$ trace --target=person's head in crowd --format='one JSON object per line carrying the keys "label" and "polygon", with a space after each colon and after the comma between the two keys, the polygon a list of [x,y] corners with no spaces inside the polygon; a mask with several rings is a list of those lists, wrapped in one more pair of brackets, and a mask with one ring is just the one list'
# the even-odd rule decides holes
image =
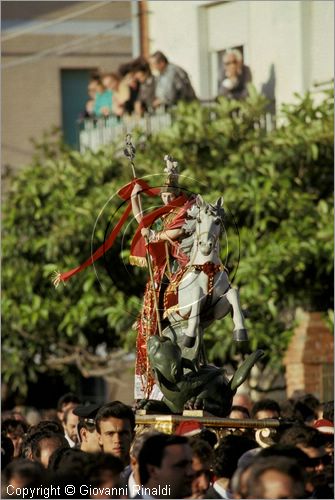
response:
{"label": "person's head in crowd", "polygon": [[64,418],[64,414],[67,410],[75,408],[76,406],[80,404],[80,400],[78,396],[77,396],[73,393],[67,393],[62,396],[59,399],[57,403],[57,416],[61,423],[63,423]]}
{"label": "person's head in crowd", "polygon": [[70,470],[75,473],[82,474],[83,468],[88,460],[88,454],[84,452],[79,449],[73,448],[67,446],[58,448],[53,452],[49,459],[48,466],[48,470],[55,472],[61,470],[65,471]]}
{"label": "person's head in crowd", "polygon": [[[40,421],[45,421],[45,420],[49,421],[53,421],[60,422],[59,417],[58,419],[57,409],[51,408],[47,409],[41,410],[41,417]],[[35,423],[37,424],[30,424],[32,425],[36,425],[40,422]]]}
{"label": "person's head in crowd", "polygon": [[138,460],[140,451],[145,441],[151,437],[155,435],[160,434],[160,432],[154,429],[150,429],[150,430],[143,432],[134,438],[130,450],[130,465],[133,473],[134,479],[136,484],[141,484],[140,478],[139,467],[139,462]]}
{"label": "person's head in crowd", "polygon": [[38,431],[49,431],[57,434],[61,434],[64,435],[64,428],[62,424],[61,424],[59,420],[42,420],[35,426],[30,427],[27,432],[26,436],[28,436],[37,432]]}
{"label": "person's head in crowd", "polygon": [[224,73],[227,78],[235,79],[241,72],[242,67],[243,63],[243,57],[241,52],[237,49],[229,49],[225,51],[223,57]]}
{"label": "person's head in crowd", "polygon": [[86,102],[85,107],[85,112],[87,116],[92,116],[94,113],[94,107],[95,103],[94,99],[90,99]]}
{"label": "person's head in crowd", "polygon": [[334,423],[326,419],[322,418],[323,419],[319,419],[314,422],[313,427],[314,428],[320,432],[325,435],[332,436],[334,436]]}
{"label": "person's head in crowd", "polygon": [[94,100],[98,91],[99,84],[100,86],[101,84],[101,79],[99,74],[92,74],[90,78],[87,89],[87,92],[90,98]]}
{"label": "person's head in crowd", "polygon": [[205,441],[201,440],[198,436],[195,436],[190,438],[189,442],[193,452],[192,465],[196,477],[194,479],[192,483],[192,495],[196,498],[201,498],[209,488],[213,478],[212,469],[214,458],[214,451],[210,445]]}
{"label": "person's head in crowd", "polygon": [[307,405],[302,401],[299,400],[294,402],[294,408],[297,415],[301,417],[299,419],[307,425],[312,425],[315,421],[316,417],[316,413],[315,412],[311,407]]}
{"label": "person's head in crowd", "polygon": [[109,489],[111,493],[109,497],[101,496],[98,498],[120,498],[120,475],[123,470],[123,462],[117,457],[109,453],[97,452],[88,455],[87,463],[84,467],[83,471],[83,475],[85,479],[85,484],[89,485],[92,489],[98,487],[101,491]]}
{"label": "person's head in crowd", "polygon": [[[213,471],[216,478],[212,488],[221,490],[221,496],[225,496],[229,490],[233,489],[237,492],[246,490],[245,484],[248,476],[248,467],[259,449],[256,441],[245,436],[233,435],[228,435],[223,438],[219,445],[215,450],[215,455]],[[235,477],[235,486],[232,485],[233,477],[236,472],[239,462],[243,457],[245,464],[241,465],[238,478]]]}
{"label": "person's head in crowd", "polygon": [[[195,476],[192,466],[192,451],[187,438],[183,436],[169,435],[162,433],[151,437],[144,442],[139,454],[139,470],[141,483],[145,489],[143,493],[155,497],[162,498],[162,492],[164,498],[184,498],[190,496],[192,491],[192,482]],[[166,487],[166,491],[161,489]]]}
{"label": "person's head in crowd", "polygon": [[295,446],[286,444],[282,444],[278,443],[265,448],[261,448],[257,456],[260,458],[264,458],[272,456],[281,456],[293,459],[297,461],[301,467],[305,468],[309,466],[310,460],[307,454],[299,448]]}
{"label": "person's head in crowd", "polygon": [[[316,420],[322,416],[322,406],[319,399],[315,396],[312,394],[308,393],[299,398],[300,402],[305,405],[312,411],[314,415],[314,419],[312,420]],[[313,423],[310,418],[310,422],[305,422],[312,425]]]}
{"label": "person's head in crowd", "polygon": [[293,425],[283,433],[280,439],[280,444],[292,445],[301,449],[311,459],[310,462],[316,472],[321,472],[328,463],[330,458],[326,451],[324,445],[326,441],[325,437],[318,431],[312,427],[301,424],[297,425]]}
{"label": "person's head in crowd", "polygon": [[35,408],[31,408],[27,411],[26,416],[26,421],[28,426],[32,426],[36,425],[41,421],[42,417],[40,411],[39,411]]}
{"label": "person's head in crowd", "polygon": [[152,76],[152,75],[149,63],[144,59],[140,59],[136,61],[135,61],[133,66],[133,70],[134,76],[138,82],[143,83],[150,77]]}
{"label": "person's head in crowd", "polygon": [[113,72],[109,73],[106,73],[102,75],[102,82],[105,88],[106,88],[112,91],[117,91],[119,87],[122,80],[122,78],[120,74]]}
{"label": "person's head in crowd", "polygon": [[96,82],[96,92],[95,97],[97,100],[98,95],[103,93],[106,89],[105,85],[103,84],[102,80],[100,80]]}
{"label": "person's head in crowd", "polygon": [[251,413],[252,418],[259,419],[274,419],[280,417],[280,406],[275,400],[271,399],[265,399],[255,403],[252,408]]}
{"label": "person's head in crowd", "polygon": [[137,89],[138,87],[138,82],[136,78],[135,79],[134,68],[134,63],[135,62],[131,61],[130,62],[120,65],[117,72],[120,76],[124,83],[125,83],[132,89]]}
{"label": "person's head in crowd", "polygon": [[133,61],[129,61],[129,62],[119,65],[117,73],[121,78],[127,77],[126,76],[133,72],[133,68],[134,64]]}
{"label": "person's head in crowd", "polygon": [[134,436],[135,418],[132,408],[119,401],[115,401],[106,404],[101,407],[98,412],[95,419],[96,427],[99,437],[99,443],[102,447],[103,451],[107,453],[111,453],[121,459],[126,466],[129,462],[129,453],[132,440]]}
{"label": "person's head in crowd", "polygon": [[242,406],[237,405],[233,405],[230,412],[229,417],[229,418],[236,419],[246,419],[250,418],[250,414],[247,408]]}
{"label": "person's head in crowd", "polygon": [[247,484],[250,472],[251,465],[254,463],[261,449],[262,448],[253,448],[243,453],[239,459],[237,465],[237,467],[229,483],[229,488],[234,498],[247,498]]}
{"label": "person's head in crowd", "polygon": [[267,499],[296,499],[305,498],[305,477],[303,469],[298,464],[296,460],[281,456],[274,456],[276,457],[258,458],[251,466],[249,476],[247,482],[247,494],[246,498]]}
{"label": "person's head in crowd", "polygon": [[319,419],[314,422],[313,427],[324,436],[325,441],[324,442],[324,446],[326,453],[332,456],[334,455],[334,425],[331,421],[324,419]]}
{"label": "person's head in crowd", "polygon": [[31,460],[39,462],[46,468],[48,467],[50,457],[55,451],[57,449],[61,447],[69,447],[68,443],[64,436],[60,434],[56,434],[48,431],[42,431],[35,434],[32,439],[30,444],[31,450]]}
{"label": "person's head in crowd", "polygon": [[1,470],[2,470],[12,461],[14,453],[14,447],[13,443],[11,439],[2,434],[1,435]]}
{"label": "person's head in crowd", "polygon": [[215,450],[214,466],[213,469],[214,473],[217,478],[222,478],[231,479],[237,467],[238,461],[243,454],[249,450],[258,448],[257,442],[244,436],[234,435],[226,435],[221,441],[219,445]]}
{"label": "person's head in crowd", "polygon": [[87,452],[96,452],[101,451],[101,447],[99,443],[99,437],[96,429],[95,418],[99,409],[101,405],[93,404],[87,405],[80,405],[76,407],[73,411],[74,414],[79,417],[77,428],[77,432],[79,440],[81,450]]}
{"label": "person's head in crowd", "polygon": [[149,59],[149,63],[153,74],[163,74],[169,62],[166,56],[161,51],[157,51],[150,55]]}
{"label": "person's head in crowd", "polygon": [[247,408],[249,412],[249,414],[253,405],[252,401],[249,395],[245,392],[238,392],[234,395],[232,405],[235,406],[241,406]]}
{"label": "person's head in crowd", "polygon": [[[315,490],[316,484],[320,485],[322,483],[320,480],[320,474],[314,469],[315,463],[314,459],[309,458],[309,456],[299,448],[295,446],[291,445],[277,444],[261,450],[258,456],[260,458],[264,458],[276,456],[280,456],[285,457],[296,460],[299,465],[305,470],[306,476],[305,488],[308,495],[312,495]],[[323,485],[324,487],[327,483],[325,480]],[[314,498],[324,498],[322,497],[316,497],[313,495]]]}
{"label": "person's head in crowd", "polygon": [[248,450],[241,455],[237,462],[237,468],[245,468],[249,466],[254,460],[262,449],[261,447],[257,447]]}
{"label": "person's head in crowd", "polygon": [[33,462],[27,459],[17,459],[8,464],[2,473],[3,485],[3,491],[8,489],[6,488],[11,484],[11,491],[14,491],[18,488],[26,488],[40,486],[45,476],[45,468],[38,462]]}
{"label": "person's head in crowd", "polygon": [[19,420],[11,419],[7,419],[2,422],[2,433],[6,436],[12,440],[14,448],[14,458],[18,458],[21,454],[22,450],[22,446],[24,437],[28,429],[28,425],[24,422]]}
{"label": "person's head in crowd", "polygon": [[207,428],[203,428],[200,433],[198,437],[203,440],[205,441],[214,449],[218,442],[217,436],[216,436],[215,432],[214,432]]}
{"label": "person's head in crowd", "polygon": [[201,432],[203,427],[200,422],[189,420],[187,421],[180,422],[176,429],[174,433],[175,435],[179,435],[187,437],[198,436]]}
{"label": "person's head in crowd", "polygon": [[77,425],[79,421],[79,420],[78,416],[74,413],[74,409],[69,409],[65,411],[63,419],[63,424],[65,432],[65,436],[66,436],[75,444],[79,443],[78,442]]}
{"label": "person's head in crowd", "polygon": [[333,423],[334,425],[334,402],[333,400],[323,404],[323,413],[322,418],[327,420]]}
{"label": "person's head in crowd", "polygon": [[55,434],[59,434],[64,436],[64,428],[62,424],[61,424],[58,419],[56,421],[48,420],[42,420],[35,426],[30,427],[27,432],[24,438],[22,446],[22,457],[30,459],[32,458],[31,445],[32,441],[34,440],[35,436],[40,434],[44,432],[49,432]]}
{"label": "person's head in crowd", "polygon": [[301,405],[297,405],[297,401],[291,398],[280,403],[280,414],[282,419],[286,421],[294,421],[303,423],[304,421],[304,416],[301,410],[302,410]]}

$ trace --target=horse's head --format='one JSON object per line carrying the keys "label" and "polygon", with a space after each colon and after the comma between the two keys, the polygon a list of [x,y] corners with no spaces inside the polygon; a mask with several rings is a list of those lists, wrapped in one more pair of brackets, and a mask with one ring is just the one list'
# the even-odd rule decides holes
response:
{"label": "horse's head", "polygon": [[198,195],[195,204],[189,212],[189,214],[195,223],[194,228],[194,232],[199,251],[205,256],[209,256],[216,247],[223,226],[222,225],[224,214],[224,210],[222,206],[223,202],[222,196],[219,198],[214,205],[206,203],[200,195]]}

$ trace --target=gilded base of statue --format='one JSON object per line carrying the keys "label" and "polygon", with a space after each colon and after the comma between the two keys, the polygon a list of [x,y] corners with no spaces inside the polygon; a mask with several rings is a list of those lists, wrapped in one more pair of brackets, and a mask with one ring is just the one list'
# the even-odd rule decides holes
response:
{"label": "gilded base of statue", "polygon": [[261,420],[253,419],[239,419],[221,418],[210,416],[196,416],[190,415],[191,411],[186,415],[150,415],[142,413],[143,409],[136,413],[136,426],[135,430],[138,435],[151,427],[163,433],[173,434],[180,423],[192,420],[200,423],[202,427],[210,430],[214,432],[218,439],[222,439],[225,435],[233,433],[239,433],[246,429],[255,430],[255,438],[261,447],[267,447],[274,443],[274,437],[280,425],[280,421],[276,419],[265,419]]}

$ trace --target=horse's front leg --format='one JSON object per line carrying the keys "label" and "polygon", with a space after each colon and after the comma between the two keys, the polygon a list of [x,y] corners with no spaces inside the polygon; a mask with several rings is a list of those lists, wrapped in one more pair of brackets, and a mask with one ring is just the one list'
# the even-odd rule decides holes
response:
{"label": "horse's front leg", "polygon": [[200,336],[200,314],[202,310],[204,301],[206,301],[206,296],[208,285],[208,278],[203,272],[198,277],[197,281],[192,283],[192,287],[189,286],[187,296],[188,296],[188,300],[191,306],[191,310],[189,315],[187,327],[184,334],[183,343],[184,347],[192,348],[195,344],[197,336]]}
{"label": "horse's front leg", "polygon": [[238,342],[243,341],[248,341],[248,336],[246,326],[245,328],[244,318],[239,298],[239,294],[238,290],[234,288],[230,288],[225,295],[230,304],[232,308],[233,316],[234,328],[233,335],[233,339]]}
{"label": "horse's front leg", "polygon": [[195,344],[196,338],[199,333],[200,318],[201,302],[202,297],[200,291],[194,297],[195,301],[192,305],[191,312],[188,321],[188,323],[183,340],[183,344],[185,347],[192,348]]}

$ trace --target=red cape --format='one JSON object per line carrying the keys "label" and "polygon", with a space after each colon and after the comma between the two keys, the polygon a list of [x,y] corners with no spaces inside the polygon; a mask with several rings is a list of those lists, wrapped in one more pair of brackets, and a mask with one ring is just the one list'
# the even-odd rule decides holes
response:
{"label": "red cape", "polygon": [[[121,188],[117,193],[120,197],[128,202],[125,211],[108,237],[100,247],[82,264],[66,272],[58,274],[57,279],[64,282],[71,278],[74,275],[88,267],[103,256],[112,246],[132,210],[130,197],[134,186],[137,182],[142,188],[142,194],[149,196],[159,196],[160,192],[160,188],[151,188],[145,181],[135,178],[129,183]],[[136,259],[145,260],[146,252],[145,242],[141,234],[141,227],[150,227],[155,220],[176,207],[184,207],[168,229],[175,229],[183,225],[186,212],[191,203],[187,203],[188,198],[183,195],[181,195],[170,204],[159,208],[144,217],[134,236],[131,247],[131,259],[135,263]],[[150,245],[149,249],[155,264],[159,265],[165,260],[165,251],[163,241],[154,245]]]}

